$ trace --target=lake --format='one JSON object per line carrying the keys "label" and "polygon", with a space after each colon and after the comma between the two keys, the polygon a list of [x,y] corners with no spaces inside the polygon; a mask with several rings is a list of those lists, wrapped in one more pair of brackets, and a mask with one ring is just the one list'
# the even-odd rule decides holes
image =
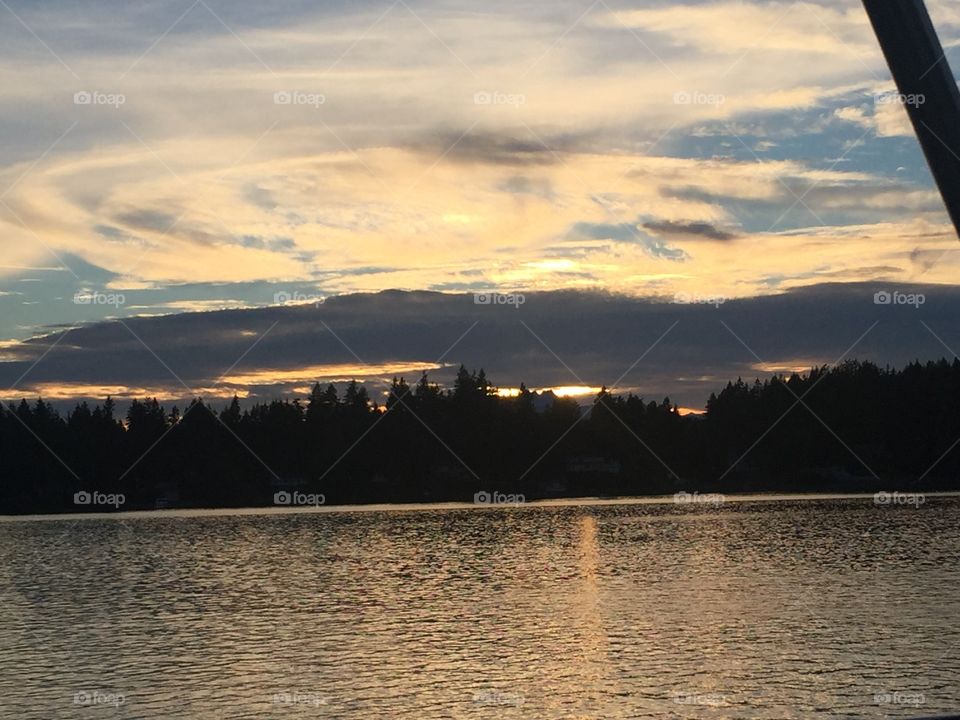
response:
{"label": "lake", "polygon": [[0,523],[0,703],[2,718],[547,718],[872,718],[932,715],[960,710],[960,498],[927,496],[923,502],[876,504],[871,498],[743,499],[730,496],[715,502],[554,503],[501,508],[444,507],[183,512],[173,511],[94,518],[3,519]]}

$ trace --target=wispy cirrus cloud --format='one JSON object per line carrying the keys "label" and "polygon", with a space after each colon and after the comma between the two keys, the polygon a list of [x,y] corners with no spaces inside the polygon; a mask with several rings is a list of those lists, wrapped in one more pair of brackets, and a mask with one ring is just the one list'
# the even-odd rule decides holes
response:
{"label": "wispy cirrus cloud", "polygon": [[[268,12],[254,2],[206,2],[184,12],[157,5],[134,7],[107,2],[30,4],[17,0],[10,7],[43,38],[47,48],[14,22],[0,28],[7,58],[0,65],[0,174],[0,230],[7,266],[0,269],[2,291],[21,292],[26,279],[40,281],[23,296],[3,296],[2,337],[24,337],[43,324],[220,306],[271,304],[275,292],[291,288],[318,295],[395,288],[601,288],[638,294],[710,284],[732,297],[769,292],[769,277],[783,277],[781,287],[797,287],[823,275],[855,282],[868,267],[898,268],[901,281],[954,282],[949,228],[914,141],[904,132],[902,107],[875,105],[874,93],[892,87],[859,3],[665,2],[646,8],[552,6],[543,9],[496,2],[482,11],[432,2],[396,6],[288,4]],[[72,306],[68,300],[79,288],[124,291],[129,301],[120,307]],[[948,48],[960,27],[949,4],[934,3]],[[122,104],[74,104],[76,92],[124,95]],[[942,258],[926,265],[901,261],[919,249]],[[18,267],[62,267],[32,278]]]}

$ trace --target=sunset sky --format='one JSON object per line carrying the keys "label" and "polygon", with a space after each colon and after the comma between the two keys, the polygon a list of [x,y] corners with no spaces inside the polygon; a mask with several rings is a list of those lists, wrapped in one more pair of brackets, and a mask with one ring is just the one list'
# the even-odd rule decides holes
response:
{"label": "sunset sky", "polygon": [[[18,341],[96,320],[275,305],[278,292],[310,299],[388,289],[469,292],[610,291],[640,298],[715,297],[749,299],[830,283],[954,285],[960,275],[960,248],[907,121],[859,0],[820,2],[566,2],[543,4],[434,2],[264,3],[243,1],[128,2],[0,2],[0,306],[1,374],[10,386],[50,342],[21,345]],[[342,375],[354,360],[340,348],[329,356],[239,365],[225,392],[274,379],[287,391],[311,377]],[[171,381],[170,373],[127,379],[73,375],[66,364],[59,375],[30,375],[16,390],[80,386],[148,391]],[[399,366],[415,376],[458,338],[455,332],[429,348],[383,349],[370,376],[388,375]],[[960,9],[945,0],[927,1],[954,68],[960,63]],[[836,347],[806,353],[800,341],[779,359],[833,362],[865,328],[852,326]],[[609,383],[596,361],[585,360],[581,380],[543,377],[539,386]],[[504,384],[535,375],[541,364],[516,362]],[[209,369],[184,378],[192,388],[223,379]],[[445,363],[496,364],[496,359],[452,354]],[[270,324],[251,320],[242,337],[252,344]],[[670,325],[650,327],[648,345]],[[684,381],[660,370],[662,383]],[[710,365],[707,352],[688,363]],[[950,354],[937,343],[928,354]]]}

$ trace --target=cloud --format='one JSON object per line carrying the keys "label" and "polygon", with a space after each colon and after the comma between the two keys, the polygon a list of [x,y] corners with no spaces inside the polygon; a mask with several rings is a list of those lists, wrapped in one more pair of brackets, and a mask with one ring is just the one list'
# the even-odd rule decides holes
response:
{"label": "cloud", "polygon": [[481,133],[448,131],[431,133],[429,141],[415,145],[431,160],[439,158],[455,163],[474,164],[479,163],[522,167],[526,166],[551,165],[561,162],[558,153],[566,151],[571,145],[567,138],[552,138],[548,141],[530,136],[529,132],[524,133],[525,137],[502,133],[485,132]]}
{"label": "cloud", "polygon": [[834,115],[840,119],[874,131],[877,137],[887,138],[892,137],[914,137],[914,131],[905,107],[897,102],[880,100],[894,96],[878,94],[870,113],[867,106],[848,106],[839,108],[834,111]]}
{"label": "cloud", "polygon": [[[353,377],[366,379],[377,398],[395,373],[414,379],[426,368],[436,380],[449,385],[459,364],[486,369],[488,376],[505,387],[517,387],[522,380],[532,387],[615,385],[658,399],[666,394],[687,407],[701,407],[708,394],[739,375],[748,379],[784,368],[836,362],[845,355],[900,365],[917,358],[939,358],[945,350],[923,323],[954,348],[960,343],[953,319],[960,310],[960,289],[941,285],[887,283],[819,284],[765,297],[727,300],[706,288],[682,295],[639,298],[610,293],[563,291],[527,294],[522,305],[475,304],[473,295],[389,291],[329,298],[322,304],[192,313],[159,317],[100,323],[4,346],[0,385],[8,387],[30,370],[8,398],[41,392],[56,399],[101,394],[154,394],[182,400],[195,393],[220,398],[236,393],[251,400],[299,392],[314,381],[337,382]],[[875,292],[924,293],[923,306],[874,304]]]}
{"label": "cloud", "polygon": [[905,107],[897,103],[883,103],[876,106],[874,117],[877,137],[906,137],[911,138],[915,137],[913,128],[911,124]]}
{"label": "cloud", "polygon": [[570,230],[570,237],[575,240],[583,238],[589,238],[599,240],[614,240],[625,243],[636,243],[645,249],[647,253],[654,257],[677,261],[685,260],[688,255],[681,249],[671,247],[641,231],[638,226],[632,223],[609,224],[581,222],[575,224]]}
{"label": "cloud", "polygon": [[868,23],[862,8],[853,3],[839,3],[840,7],[811,3],[771,2],[723,2],[679,3],[665,6],[616,12],[604,20],[609,26],[617,22],[630,27],[668,35],[677,43],[718,54],[745,55],[751,52],[765,53],[776,52],[790,57],[826,55],[858,60],[864,52],[874,49]]}
{"label": "cloud", "polygon": [[705,239],[719,241],[727,241],[736,238],[736,234],[718,229],[713,224],[705,222],[685,222],[664,221],[660,222],[647,222],[642,226],[658,234],[671,235],[676,235],[688,240]]}

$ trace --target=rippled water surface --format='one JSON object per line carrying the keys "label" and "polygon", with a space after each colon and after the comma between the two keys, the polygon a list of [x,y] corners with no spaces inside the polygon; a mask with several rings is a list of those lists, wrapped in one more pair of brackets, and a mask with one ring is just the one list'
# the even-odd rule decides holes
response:
{"label": "rippled water surface", "polygon": [[149,517],[0,521],[0,705],[3,718],[571,718],[747,718],[906,717],[960,710],[960,500],[930,497],[920,506],[877,506],[870,499],[727,502],[718,506],[650,504],[243,514],[159,514]]}

